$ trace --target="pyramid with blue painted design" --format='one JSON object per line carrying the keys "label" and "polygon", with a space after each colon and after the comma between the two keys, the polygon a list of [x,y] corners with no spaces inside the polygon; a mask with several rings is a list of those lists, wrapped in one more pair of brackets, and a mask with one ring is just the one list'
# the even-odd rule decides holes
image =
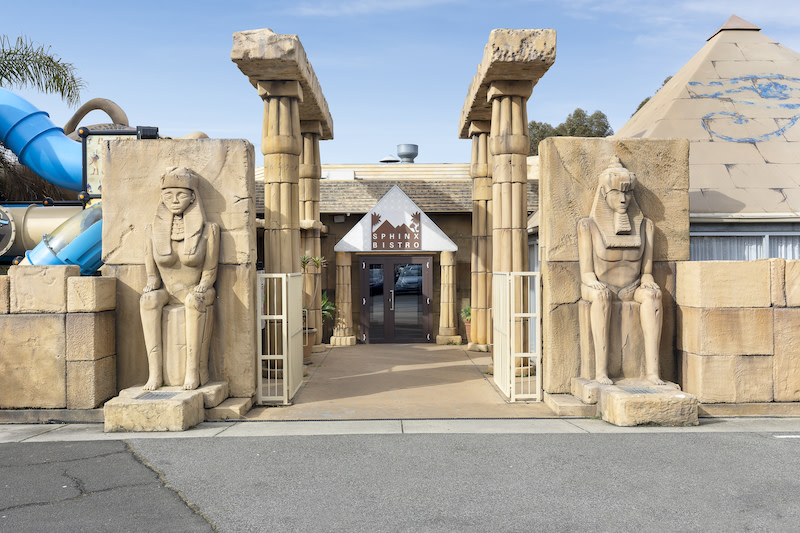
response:
{"label": "pyramid with blue painted design", "polygon": [[761,33],[760,28],[734,15],[709,39],[705,46],[618,131],[615,137],[686,138],[690,139],[690,212],[696,217],[742,217],[755,219],[771,217],[800,217],[800,77],[800,55]]}

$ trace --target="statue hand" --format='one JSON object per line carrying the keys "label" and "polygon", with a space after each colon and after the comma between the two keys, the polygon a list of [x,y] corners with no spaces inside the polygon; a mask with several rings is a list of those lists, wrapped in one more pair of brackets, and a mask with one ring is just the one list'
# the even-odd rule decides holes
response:
{"label": "statue hand", "polygon": [[199,283],[193,290],[193,292],[200,294],[201,294],[205,293],[208,289],[209,288],[206,284],[202,283]]}
{"label": "statue hand", "polygon": [[151,276],[148,278],[147,285],[143,289],[143,293],[148,293],[159,288],[160,286],[160,281],[157,277]]}
{"label": "statue hand", "polygon": [[601,291],[606,289],[606,285],[598,280],[595,280],[588,283],[587,282],[588,287],[592,288],[592,289]]}
{"label": "statue hand", "polygon": [[649,280],[645,281],[643,280],[641,283],[641,287],[646,288],[644,289],[658,290],[659,286],[653,281]]}

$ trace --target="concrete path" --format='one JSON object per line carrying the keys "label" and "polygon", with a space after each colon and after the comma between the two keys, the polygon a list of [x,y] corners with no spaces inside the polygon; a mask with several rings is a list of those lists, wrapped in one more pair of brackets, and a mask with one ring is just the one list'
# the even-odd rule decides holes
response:
{"label": "concrete path", "polygon": [[487,353],[468,352],[461,346],[425,344],[360,345],[335,348],[312,354],[312,364],[306,367],[307,379],[290,407],[256,407],[247,414],[248,420],[294,420],[460,418],[534,418],[555,417],[554,413],[542,403],[509,403],[494,385],[491,376],[485,373],[491,360]]}

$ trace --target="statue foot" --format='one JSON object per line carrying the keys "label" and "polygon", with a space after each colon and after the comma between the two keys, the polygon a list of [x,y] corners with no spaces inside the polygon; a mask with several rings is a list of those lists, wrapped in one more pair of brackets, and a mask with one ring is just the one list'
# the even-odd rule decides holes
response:
{"label": "statue foot", "polygon": [[611,379],[606,376],[602,376],[598,375],[595,380],[597,382],[603,385],[612,385],[613,383]]}
{"label": "statue foot", "polygon": [[159,388],[161,380],[160,378],[156,379],[154,378],[150,378],[142,388],[144,390],[153,391]]}
{"label": "statue foot", "polygon": [[657,374],[650,374],[646,376],[647,381],[654,385],[664,385],[667,383],[666,382],[660,379]]}
{"label": "statue foot", "polygon": [[199,377],[196,376],[194,377],[187,376],[184,383],[183,388],[185,390],[193,390],[198,388],[200,383],[199,382]]}

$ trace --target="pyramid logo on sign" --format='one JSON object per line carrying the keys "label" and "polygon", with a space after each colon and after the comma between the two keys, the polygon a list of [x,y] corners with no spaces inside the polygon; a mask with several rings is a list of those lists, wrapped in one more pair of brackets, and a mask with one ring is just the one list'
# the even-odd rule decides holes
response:
{"label": "pyramid logo on sign", "polygon": [[457,246],[444,233],[396,184],[375,205],[334,247],[334,251],[379,252],[388,252],[457,251]]}
{"label": "pyramid logo on sign", "polygon": [[372,216],[372,250],[377,251],[416,250],[417,251],[421,249],[421,235],[420,212],[418,211],[410,215],[410,220],[408,224],[403,223],[398,226],[394,225],[388,220],[381,222],[382,216],[378,213],[373,211]]}

